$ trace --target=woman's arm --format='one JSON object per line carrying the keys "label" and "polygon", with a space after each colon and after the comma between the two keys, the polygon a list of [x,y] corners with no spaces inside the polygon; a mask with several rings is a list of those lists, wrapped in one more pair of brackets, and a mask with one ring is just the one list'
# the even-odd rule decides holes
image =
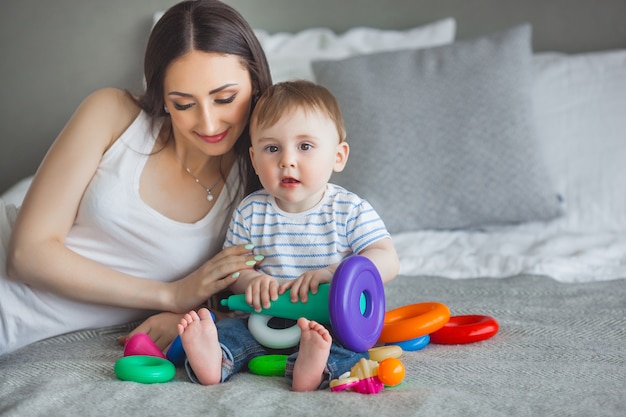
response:
{"label": "woman's arm", "polygon": [[104,153],[135,119],[140,110],[133,100],[120,90],[104,89],[91,94],[79,107],[48,152],[41,165],[24,200],[12,235],[7,262],[7,272],[11,278],[74,300],[131,308],[184,312],[199,305],[211,295],[232,283],[232,279],[224,279],[236,271],[250,267],[244,263],[253,257],[243,255],[250,251],[240,247],[233,247],[220,253],[188,276],[171,284],[132,276],[110,269],[77,254],[66,247],[64,241],[74,221],[82,195],[94,175]]}

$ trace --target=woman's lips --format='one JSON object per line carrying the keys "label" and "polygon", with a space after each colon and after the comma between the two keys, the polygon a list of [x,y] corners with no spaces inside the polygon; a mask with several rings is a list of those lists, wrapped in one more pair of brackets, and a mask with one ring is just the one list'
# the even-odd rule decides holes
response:
{"label": "woman's lips", "polygon": [[206,136],[199,133],[196,133],[199,138],[205,142],[213,144],[221,142],[227,135],[229,131],[230,130],[227,130],[217,135],[210,136]]}

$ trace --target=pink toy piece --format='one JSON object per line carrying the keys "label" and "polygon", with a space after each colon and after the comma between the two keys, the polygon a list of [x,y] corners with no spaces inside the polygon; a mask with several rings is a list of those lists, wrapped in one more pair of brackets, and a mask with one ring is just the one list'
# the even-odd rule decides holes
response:
{"label": "pink toy piece", "polygon": [[163,353],[158,347],[150,338],[147,334],[143,333],[138,333],[129,338],[125,344],[124,351],[124,356],[137,356],[141,355],[146,356],[152,356],[161,358],[166,359],[166,357]]}
{"label": "pink toy piece", "polygon": [[383,389],[384,385],[377,376],[373,376],[359,380],[358,383],[350,388],[354,391],[363,394],[375,394],[379,392]]}
{"label": "pink toy piece", "polygon": [[357,378],[353,377],[349,377],[349,378],[340,379],[335,381],[334,384],[332,382],[330,388],[332,392],[337,392],[352,388],[360,382],[361,381]]}
{"label": "pink toy piece", "polygon": [[377,376],[376,376],[359,379],[352,377],[336,380],[334,384],[331,384],[331,392],[337,392],[347,390],[363,394],[375,394],[384,389],[384,385]]}

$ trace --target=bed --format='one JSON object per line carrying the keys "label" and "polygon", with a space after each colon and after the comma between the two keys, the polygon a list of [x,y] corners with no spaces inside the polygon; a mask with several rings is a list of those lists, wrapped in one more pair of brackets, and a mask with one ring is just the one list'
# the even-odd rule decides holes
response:
{"label": "bed", "polygon": [[[304,77],[322,83],[337,96],[344,111],[351,151],[347,169],[332,180],[362,194],[377,208],[390,229],[401,260],[400,275],[386,286],[387,309],[423,302],[439,302],[448,306],[452,315],[479,314],[495,317],[501,327],[495,336],[475,344],[429,346],[401,355],[407,372],[402,383],[374,395],[345,392],[292,393],[282,378],[241,373],[225,384],[206,388],[190,383],[181,368],[172,382],[148,385],[117,380],[112,367],[123,351],[115,340],[135,325],[86,330],[52,338],[0,357],[0,414],[13,416],[60,415],[118,415],[147,416],[195,415],[358,415],[535,416],[540,415],[621,416],[626,413],[626,181],[626,49],[615,49],[572,54],[532,51],[532,25],[522,24],[458,40],[456,18],[450,17],[408,29],[386,30],[359,26],[339,34],[321,26],[280,34],[256,30],[267,54],[275,81]],[[19,205],[31,178],[25,178],[1,196],[4,201]]]}

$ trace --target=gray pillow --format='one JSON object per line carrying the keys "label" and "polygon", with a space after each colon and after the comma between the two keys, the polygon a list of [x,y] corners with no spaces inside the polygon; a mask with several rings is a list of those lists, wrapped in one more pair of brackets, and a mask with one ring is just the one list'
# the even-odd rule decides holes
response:
{"label": "gray pillow", "polygon": [[422,229],[453,229],[551,219],[561,214],[560,202],[550,179],[536,139],[532,105],[531,26],[524,24],[492,35],[432,48],[378,53],[331,61],[314,61],[313,68],[316,80],[335,94],[342,108],[351,147],[349,159],[344,172],[334,175],[332,180],[367,199],[379,213],[392,233]]}

